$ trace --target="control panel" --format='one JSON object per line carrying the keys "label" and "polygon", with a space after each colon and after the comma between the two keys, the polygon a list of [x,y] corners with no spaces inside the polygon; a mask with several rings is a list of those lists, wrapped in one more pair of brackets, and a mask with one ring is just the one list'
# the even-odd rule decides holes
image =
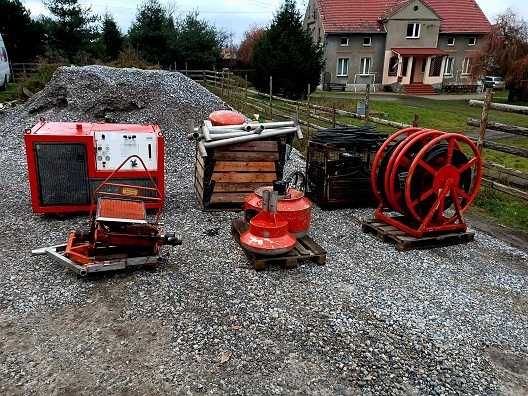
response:
{"label": "control panel", "polygon": [[[95,132],[95,137],[96,167],[98,171],[111,171],[117,169],[126,158],[132,155],[138,155],[143,161],[149,171],[153,171],[157,170],[157,140],[155,134],[141,132],[137,133],[126,132],[104,132]],[[128,171],[134,170],[143,171],[143,167],[136,157],[126,163],[121,169]]]}

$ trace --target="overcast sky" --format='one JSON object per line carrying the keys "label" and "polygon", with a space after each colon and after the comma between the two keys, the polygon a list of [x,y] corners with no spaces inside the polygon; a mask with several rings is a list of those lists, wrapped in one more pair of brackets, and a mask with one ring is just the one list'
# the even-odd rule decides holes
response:
{"label": "overcast sky", "polygon": [[[244,32],[252,25],[265,25],[270,21],[274,12],[282,1],[280,0],[162,0],[162,2],[170,4],[180,13],[184,13],[194,10],[198,10],[201,16],[226,31],[233,34],[235,43],[240,40]],[[127,31],[134,18],[140,0],[79,0],[84,5],[90,5],[95,13],[102,14],[108,11],[113,14],[123,32]],[[512,9],[525,19],[528,19],[528,0],[476,0],[492,22],[495,16],[508,8]],[[48,13],[41,0],[22,0],[31,11],[33,16]],[[299,6],[303,11],[308,0],[298,0]],[[352,4],[354,0],[349,0]]]}

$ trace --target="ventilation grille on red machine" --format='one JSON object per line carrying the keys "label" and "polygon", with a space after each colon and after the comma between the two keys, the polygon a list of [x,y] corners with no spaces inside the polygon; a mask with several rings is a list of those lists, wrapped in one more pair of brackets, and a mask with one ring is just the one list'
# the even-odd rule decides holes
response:
{"label": "ventilation grille on red machine", "polygon": [[90,203],[90,198],[85,145],[81,144],[67,144],[39,143],[34,145],[37,165],[38,184],[40,188],[40,193],[41,205],[80,205]]}

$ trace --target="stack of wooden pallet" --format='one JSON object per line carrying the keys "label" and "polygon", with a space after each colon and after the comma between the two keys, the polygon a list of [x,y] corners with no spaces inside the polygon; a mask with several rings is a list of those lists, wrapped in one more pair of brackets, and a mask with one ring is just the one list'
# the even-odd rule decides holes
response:
{"label": "stack of wooden pallet", "polygon": [[287,143],[292,141],[293,137],[289,136],[266,140],[260,140],[215,148],[207,150],[207,156],[203,157],[197,149],[196,153],[195,176],[194,186],[199,206],[204,210],[227,209],[238,210],[242,208],[245,197],[259,187],[270,185],[275,180],[282,179],[286,153]]}

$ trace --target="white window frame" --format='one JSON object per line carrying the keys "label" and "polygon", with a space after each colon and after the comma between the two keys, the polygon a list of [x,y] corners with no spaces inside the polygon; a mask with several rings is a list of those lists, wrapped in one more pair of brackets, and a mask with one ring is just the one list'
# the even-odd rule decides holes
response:
{"label": "white window frame", "polygon": [[[468,40],[468,46],[475,46],[477,43],[477,37],[470,37]],[[473,40],[473,43],[470,42]]]}
{"label": "white window frame", "polygon": [[[367,75],[371,75],[370,70],[372,66],[372,58],[370,57],[361,57],[360,60],[360,72],[359,74],[363,76]],[[368,69],[366,69],[366,65],[368,64]],[[366,61],[363,60],[368,60],[368,62]]]}
{"label": "white window frame", "polygon": [[[444,75],[447,76],[453,76],[454,66],[454,62],[455,58],[453,57],[447,57],[445,62],[444,71]],[[448,73],[448,64],[450,66],[450,70]]]}
{"label": "white window frame", "polygon": [[[348,47],[350,42],[348,37],[341,37],[340,40],[340,46],[344,47]],[[343,44],[343,40],[346,40],[346,44]]]}
{"label": "white window frame", "polygon": [[[363,38],[363,47],[371,47],[372,45],[372,37],[370,36],[366,36],[364,37]],[[365,44],[365,40],[368,39],[368,44]]]}
{"label": "white window frame", "polygon": [[469,75],[470,73],[471,63],[471,59],[470,57],[466,57],[463,59],[462,66],[462,70],[461,74],[464,75]]}
{"label": "white window frame", "polygon": [[[454,46],[456,41],[456,38],[454,37],[448,37],[447,40],[447,45],[450,46]],[[450,45],[450,42],[449,42],[452,38],[452,42]]]}
{"label": "white window frame", "polygon": [[[408,23],[406,27],[406,38],[409,39],[418,39],[420,38],[421,30],[421,24],[419,23]],[[412,28],[413,33],[412,36],[407,35],[409,25],[413,25],[413,30]]]}
{"label": "white window frame", "polygon": [[[349,68],[350,58],[339,58],[337,59],[336,76],[339,77],[348,77]],[[340,61],[343,61],[344,64],[346,64],[346,68],[345,73],[347,74],[342,74],[343,70],[341,70],[340,69]],[[341,69],[343,69],[343,67],[341,67]]]}

